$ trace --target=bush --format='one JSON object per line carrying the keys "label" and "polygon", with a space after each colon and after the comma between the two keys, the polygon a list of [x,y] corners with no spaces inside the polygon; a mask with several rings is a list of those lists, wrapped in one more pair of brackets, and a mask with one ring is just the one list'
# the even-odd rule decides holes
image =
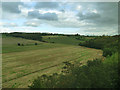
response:
{"label": "bush", "polygon": [[24,44],[21,45],[24,46]]}
{"label": "bush", "polygon": [[44,85],[43,84],[42,85],[43,81],[41,77],[38,77],[38,78],[34,80],[31,86],[27,86],[30,88],[43,88]]}
{"label": "bush", "polygon": [[50,43],[54,43],[56,42],[52,42]]}
{"label": "bush", "polygon": [[35,45],[38,45],[36,42]]}
{"label": "bush", "polygon": [[[45,88],[112,88],[119,87],[118,84],[119,79],[118,74],[117,65],[113,64],[109,65],[107,63],[103,63],[100,59],[95,59],[97,60],[89,61],[88,60],[87,65],[84,65],[80,67],[79,64],[74,65],[68,62],[65,62],[65,64],[66,68],[62,68],[69,71],[67,72],[63,72],[60,74],[54,74],[49,76],[45,75],[38,78],[34,80],[34,81],[30,87],[31,88],[42,88],[40,87]],[[112,58],[110,58],[109,58],[105,60],[110,61],[108,60]]]}
{"label": "bush", "polygon": [[96,60],[90,61],[87,62],[87,66],[90,66],[88,67],[93,66],[97,66],[102,64],[102,60],[98,59],[94,59]]}
{"label": "bush", "polygon": [[110,57],[112,55],[113,51],[113,49],[111,48],[104,48],[103,51],[103,56],[105,56],[105,57],[109,55]]}
{"label": "bush", "polygon": [[19,46],[22,44],[18,43],[18,47]]}

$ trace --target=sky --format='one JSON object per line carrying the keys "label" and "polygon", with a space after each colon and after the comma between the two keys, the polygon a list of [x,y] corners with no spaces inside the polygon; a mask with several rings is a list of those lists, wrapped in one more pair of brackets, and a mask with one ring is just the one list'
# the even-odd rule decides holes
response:
{"label": "sky", "polygon": [[50,1],[52,2],[2,2],[2,7],[1,5],[2,13],[2,18],[0,21],[0,28],[1,32],[45,32],[50,33],[69,34],[75,34],[77,33],[83,35],[114,35],[118,34],[118,3],[116,2],[54,2]]}

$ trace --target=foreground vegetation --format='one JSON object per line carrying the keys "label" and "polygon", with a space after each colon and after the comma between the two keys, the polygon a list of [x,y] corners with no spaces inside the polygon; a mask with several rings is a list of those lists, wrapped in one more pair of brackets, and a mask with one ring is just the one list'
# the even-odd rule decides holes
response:
{"label": "foreground vegetation", "polygon": [[118,59],[118,55],[116,52],[115,54],[110,57],[108,57],[103,63],[101,60],[97,59],[92,61],[88,61],[87,64],[87,65],[80,66],[79,64],[73,64],[66,62],[66,63],[63,70],[61,74],[54,73],[53,75],[43,75],[34,80],[34,81],[31,86],[28,87],[33,88],[117,88],[119,87],[118,82],[119,77],[118,72],[118,65],[117,67]]}

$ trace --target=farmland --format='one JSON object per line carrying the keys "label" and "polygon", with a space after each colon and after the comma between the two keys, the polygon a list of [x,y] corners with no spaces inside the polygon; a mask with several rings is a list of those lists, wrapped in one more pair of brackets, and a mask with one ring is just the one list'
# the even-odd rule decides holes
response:
{"label": "farmland", "polygon": [[48,41],[50,43],[54,42],[55,43],[59,43],[62,44],[60,43],[65,44],[74,45],[78,45],[78,44],[80,41],[72,37],[62,36],[44,36],[42,37],[44,41]]}
{"label": "farmland", "polygon": [[[72,63],[76,62],[80,62],[84,64],[89,60],[92,60],[96,58],[102,58],[102,51],[98,49],[93,49],[80,46],[78,46],[78,43],[81,41],[74,39],[76,38],[71,38],[63,36],[60,37],[60,36],[43,36],[43,40],[48,42],[48,43],[44,42],[37,41],[35,40],[31,40],[20,38],[5,36],[3,36],[2,43],[3,45],[2,50],[3,48],[2,55],[2,59],[3,57],[2,63],[3,67],[2,70],[3,88],[27,88],[37,76],[44,74],[60,73],[61,69],[63,65],[63,62],[68,61],[69,61]],[[22,43],[25,45],[23,46],[18,46],[17,43]],[[38,45],[34,45],[34,43],[38,43]],[[49,43],[54,41],[56,43]],[[51,38],[49,39],[48,37],[49,37]]]}
{"label": "farmland", "polygon": [[93,37],[81,37],[85,39],[83,40],[79,40],[75,38],[78,38],[80,36],[42,36],[43,40],[48,42],[51,43],[65,44],[70,45],[74,45],[79,46],[77,45],[81,42],[85,42],[83,41],[88,40],[95,38]]}

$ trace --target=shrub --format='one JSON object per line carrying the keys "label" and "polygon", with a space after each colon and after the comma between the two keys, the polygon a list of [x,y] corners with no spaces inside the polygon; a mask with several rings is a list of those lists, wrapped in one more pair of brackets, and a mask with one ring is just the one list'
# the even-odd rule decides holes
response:
{"label": "shrub", "polygon": [[38,45],[36,42],[35,45]]}
{"label": "shrub", "polygon": [[24,44],[21,45],[24,46]]}
{"label": "shrub", "polygon": [[87,67],[88,65],[89,67],[92,66],[97,66],[102,64],[102,60],[98,59],[96,59],[92,61],[89,60],[87,63]]}
{"label": "shrub", "polygon": [[50,43],[54,43],[56,42],[52,42]]}
{"label": "shrub", "polygon": [[18,47],[19,46],[22,44],[18,43]]}
{"label": "shrub", "polygon": [[[87,65],[82,65],[84,66],[79,67],[79,64],[73,65],[71,63],[67,62],[65,62],[65,67],[66,65],[65,71],[67,68],[68,72],[61,72],[61,74],[55,74],[47,76],[48,75],[44,75],[34,80],[34,81],[30,87],[31,88],[42,88],[40,87],[45,88],[112,88],[119,87],[118,84],[119,79],[118,74],[117,67],[118,69],[117,65],[113,64],[109,65],[107,63],[103,63],[100,59],[95,59],[97,60],[89,61],[88,60]],[[106,61],[109,61],[110,57],[109,59]]]}
{"label": "shrub", "polygon": [[43,88],[43,83],[42,85],[43,81],[41,77],[38,77],[38,78],[34,80],[31,86],[27,86],[30,88]]}
{"label": "shrub", "polygon": [[112,55],[113,51],[113,49],[111,48],[104,48],[103,51],[103,56],[105,56],[105,57],[109,55],[110,57]]}

